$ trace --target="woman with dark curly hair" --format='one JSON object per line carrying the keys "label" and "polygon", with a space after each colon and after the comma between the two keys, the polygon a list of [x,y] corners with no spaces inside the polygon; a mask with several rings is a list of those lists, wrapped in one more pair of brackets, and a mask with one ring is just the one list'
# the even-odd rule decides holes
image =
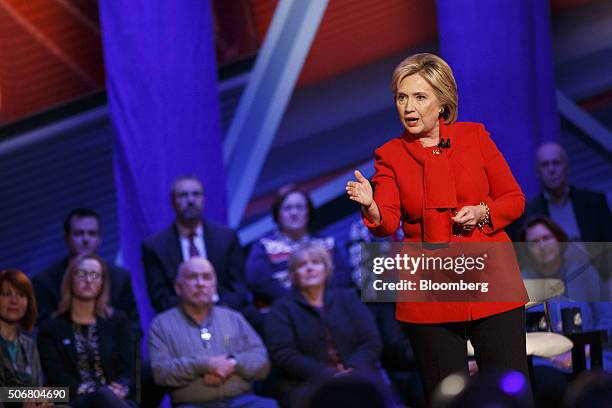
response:
{"label": "woman with dark curly hair", "polygon": [[[612,336],[612,302],[599,302],[601,286],[598,272],[592,264],[588,253],[580,243],[569,241],[567,235],[561,227],[545,215],[536,215],[527,219],[520,232],[520,239],[526,243],[521,254],[522,276],[527,279],[546,279],[548,283],[560,280],[563,284],[563,293],[548,300],[552,331],[563,333],[585,330],[605,330]],[[534,361],[536,365],[552,365],[558,369],[569,370],[572,366],[571,353],[567,352],[546,362],[539,360]],[[604,345],[603,354],[603,367],[607,370],[612,370],[612,347]],[[549,288],[544,287],[543,293],[553,292],[555,283]],[[543,310],[541,306],[530,308],[530,312]]]}
{"label": "woman with dark curly hair", "polygon": [[279,190],[272,206],[272,216],[279,229],[262,238],[253,245],[246,263],[246,272],[248,285],[254,296],[256,305],[261,308],[267,307],[275,300],[289,293],[290,289],[290,281],[288,267],[288,260],[293,252],[298,246],[311,242],[320,244],[329,251],[336,266],[334,278],[329,284],[333,287],[350,287],[352,284],[350,275],[351,271],[347,252],[338,246],[333,237],[329,237],[312,234],[310,230],[314,208],[310,197],[306,191],[294,185],[288,185]]}

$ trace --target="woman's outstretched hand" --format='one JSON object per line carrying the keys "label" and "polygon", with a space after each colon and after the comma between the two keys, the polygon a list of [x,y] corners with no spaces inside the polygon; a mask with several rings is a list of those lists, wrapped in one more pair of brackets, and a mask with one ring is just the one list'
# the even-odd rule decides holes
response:
{"label": "woman's outstretched hand", "polygon": [[346,190],[349,198],[362,205],[362,213],[371,223],[379,223],[381,220],[381,216],[377,205],[373,198],[373,190],[370,183],[362,174],[359,170],[355,170],[354,174],[357,181],[347,181]]}
{"label": "woman's outstretched hand", "polygon": [[348,181],[346,186],[346,190],[348,195],[351,200],[355,201],[365,207],[370,207],[373,202],[373,191],[370,183],[362,174],[359,170],[355,170],[354,174],[357,181]]}

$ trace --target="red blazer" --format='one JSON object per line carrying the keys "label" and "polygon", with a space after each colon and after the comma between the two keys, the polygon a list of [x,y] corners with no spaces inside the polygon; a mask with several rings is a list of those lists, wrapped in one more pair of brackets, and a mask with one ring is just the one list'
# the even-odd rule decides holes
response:
{"label": "red blazer", "polygon": [[[466,122],[446,125],[440,123],[440,138],[451,139],[451,148],[442,150],[448,157],[454,178],[458,208],[468,205],[476,205],[484,201],[490,208],[491,227],[481,231],[475,228],[469,236],[451,237],[451,241],[476,242],[511,242],[503,228],[521,216],[525,203],[525,198],[509,167],[482,124]],[[396,232],[401,218],[406,242],[423,242],[422,230],[423,186],[423,167],[405,150],[408,143],[421,144],[405,132],[402,136],[389,141],[375,151],[375,174],[372,180],[375,188],[374,198],[381,213],[381,222],[375,225],[364,218],[365,224],[375,236],[387,236]],[[407,302],[397,303],[396,316],[398,320],[416,323],[430,323],[464,321],[482,318],[522,306],[527,302]],[[519,268],[514,258],[503,273],[510,274],[509,278],[524,291]]]}

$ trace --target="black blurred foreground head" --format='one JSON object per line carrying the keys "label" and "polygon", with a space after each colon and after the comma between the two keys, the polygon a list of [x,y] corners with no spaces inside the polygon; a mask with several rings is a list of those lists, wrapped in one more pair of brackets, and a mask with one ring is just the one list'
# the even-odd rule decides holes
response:
{"label": "black blurred foreground head", "polygon": [[606,407],[612,406],[612,374],[602,371],[585,371],[574,381],[570,384],[566,391],[561,404],[562,408],[576,408],[587,407],[591,408]]}
{"label": "black blurred foreground head", "polygon": [[345,376],[334,377],[323,382],[312,388],[305,398],[298,406],[301,408],[336,408],[340,407],[363,408],[389,408],[396,407],[388,389],[378,382],[367,376],[351,375],[343,375]]}
{"label": "black blurred foreground head", "polygon": [[431,408],[455,408],[464,407],[477,408],[481,407],[510,408],[516,408],[533,407],[533,402],[529,382],[522,373],[515,371],[490,371],[486,373],[480,373],[473,377],[463,373],[451,374],[441,382],[432,395]]}

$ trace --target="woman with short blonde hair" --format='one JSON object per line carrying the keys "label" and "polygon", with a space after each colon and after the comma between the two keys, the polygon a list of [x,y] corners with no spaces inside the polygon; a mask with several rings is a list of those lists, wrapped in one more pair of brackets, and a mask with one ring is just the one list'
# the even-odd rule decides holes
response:
{"label": "woman with short blonde hair", "polygon": [[334,267],[333,261],[327,249],[321,245],[313,243],[314,244],[302,245],[296,249],[289,260],[288,267],[292,285],[295,288],[300,288],[300,281],[297,271],[301,263],[307,257],[311,257],[319,261],[324,265],[325,271],[325,283],[327,283],[331,277]]}
{"label": "woman with short blonde hair", "polygon": [[[508,165],[483,125],[472,122],[456,122],[458,109],[456,82],[451,69],[444,60],[433,54],[422,53],[410,56],[398,64],[392,75],[392,87],[397,113],[405,131],[400,135],[375,150],[375,173],[372,179],[375,189],[359,171],[355,171],[356,181],[350,180],[346,186],[349,198],[360,204],[364,223],[374,235],[381,237],[392,235],[402,225],[405,242],[420,242],[435,248],[450,247],[452,242],[498,242],[497,248],[513,248],[503,228],[521,216],[524,208],[525,198]],[[528,298],[513,251],[508,257],[508,261],[487,269],[487,275],[504,279],[504,287],[494,289],[509,296],[505,299],[477,298],[469,294],[452,302],[440,302],[434,293],[429,293],[429,301],[396,302],[396,318],[403,322],[413,348],[426,396],[430,396],[434,389],[447,375],[459,371],[468,374],[466,340],[470,338],[476,350],[477,365],[485,372],[494,367],[519,371],[528,376],[527,360],[525,352],[525,304]],[[443,274],[430,273],[430,277],[443,281]],[[435,356],[436,364],[431,365],[430,356]],[[419,295],[428,296],[420,290]]]}
{"label": "woman with short blonde hair", "polygon": [[394,99],[396,98],[399,84],[404,78],[418,73],[432,88],[441,104],[443,111],[439,114],[444,120],[445,124],[452,124],[457,120],[458,106],[457,86],[450,66],[442,59],[435,55],[427,53],[411,55],[398,64],[393,73],[391,85]]}
{"label": "woman with short blonde hair", "polygon": [[377,373],[376,365],[382,346],[374,320],[369,311],[357,296],[354,289],[328,289],[328,282],[333,270],[333,264],[328,249],[318,243],[309,242],[296,248],[289,261],[289,271],[292,282],[292,290],[290,294],[276,301],[273,305],[267,317],[265,334],[266,342],[273,368],[277,374],[277,396],[281,401],[283,406],[294,406],[302,390],[315,381],[328,376],[346,375],[355,371]]}

